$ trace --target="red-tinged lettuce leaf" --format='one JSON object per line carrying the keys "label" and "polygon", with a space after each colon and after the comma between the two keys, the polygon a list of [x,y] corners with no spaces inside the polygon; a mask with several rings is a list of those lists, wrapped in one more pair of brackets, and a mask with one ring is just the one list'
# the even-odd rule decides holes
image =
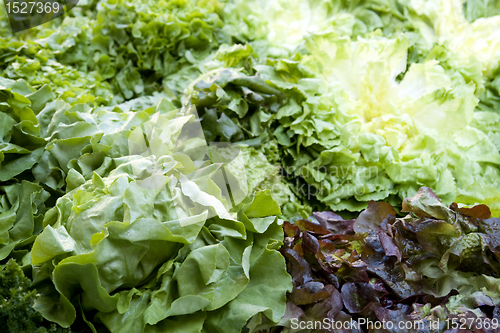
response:
{"label": "red-tinged lettuce leaf", "polygon": [[436,220],[426,220],[419,225],[416,235],[419,242],[425,251],[438,255],[442,255],[460,235],[460,232],[452,225],[444,221]]}
{"label": "red-tinged lettuce leaf", "polygon": [[476,232],[478,229],[482,221],[491,217],[491,211],[488,206],[484,205],[477,205],[471,208],[459,207],[455,202],[450,205],[450,209],[455,212],[455,220],[448,222],[460,225],[460,226],[465,233]]}
{"label": "red-tinged lettuce leaf", "polygon": [[385,252],[385,255],[390,257],[391,256],[395,256],[398,260],[398,262],[401,262],[402,256],[401,252],[397,246],[395,244],[393,240],[393,237],[391,237],[381,228],[379,228],[378,234],[380,242]]}
{"label": "red-tinged lettuce leaf", "polygon": [[361,258],[367,265],[367,272],[383,281],[391,292],[392,294],[397,296],[397,298],[405,298],[418,293],[421,291],[420,276],[404,263],[398,263],[394,257],[389,257],[385,255],[385,251],[378,236],[366,237],[366,243],[361,254]]}
{"label": "red-tinged lettuce leaf", "polygon": [[295,250],[291,249],[282,249],[281,252],[286,260],[288,273],[292,276],[293,286],[294,284],[294,289],[297,287],[310,281],[313,279],[311,270],[309,265],[305,259],[298,254]]}
{"label": "red-tinged lettuce leaf", "polygon": [[353,219],[351,220],[328,220],[327,223],[327,229],[333,233],[337,235],[352,235],[355,233],[354,230],[354,226],[355,220]]}
{"label": "red-tinged lettuce leaf", "polygon": [[397,213],[391,205],[387,203],[381,202],[370,201],[366,210],[361,213],[355,221],[353,227],[354,231],[358,233],[371,232],[376,232],[383,222],[392,216],[393,218]]}
{"label": "red-tinged lettuce leaf", "polygon": [[362,312],[365,307],[369,304],[373,302],[378,303],[381,297],[388,293],[387,292],[384,287],[379,284],[363,283],[347,283],[342,286],[341,293],[343,302],[346,309],[351,313],[358,313]]}
{"label": "red-tinged lettuce leaf", "polygon": [[285,232],[285,237],[296,237],[299,235],[300,231],[298,227],[298,226],[295,225],[290,223],[287,221],[285,221],[283,225],[283,228]]}
{"label": "red-tinged lettuce leaf", "polygon": [[313,304],[320,301],[327,299],[330,295],[330,293],[323,283],[315,281],[310,281],[293,289],[289,299],[296,305],[302,305]]}
{"label": "red-tinged lettuce leaf", "polygon": [[339,329],[336,328],[329,331],[329,332],[340,333],[361,333],[362,331],[359,325],[352,325],[353,321],[354,323],[357,322],[353,319],[354,318],[346,313],[346,312],[342,311],[337,314],[333,321],[335,323],[339,322],[340,324],[338,325]]}
{"label": "red-tinged lettuce leaf", "polygon": [[[500,280],[500,219],[490,219],[489,208],[481,205],[470,208],[459,208],[456,204],[446,207],[430,189],[421,188],[415,197],[405,199],[403,210],[411,214],[404,217],[397,217],[396,210],[388,204],[372,202],[355,220],[346,221],[333,212],[314,212],[310,221],[303,219],[291,224],[286,222],[283,227],[286,238],[281,253],[285,255],[288,271],[294,282],[293,292],[288,295],[288,299],[305,312],[298,320],[308,322],[329,318],[339,321],[367,319],[373,322],[421,322],[428,325],[417,329],[379,328],[363,326],[358,331],[364,333],[391,333],[408,332],[431,333],[462,332],[445,325],[448,318],[489,319],[500,318],[500,290],[497,285]],[[465,331],[492,333],[493,331],[471,326]],[[357,329],[347,330],[335,328],[321,332],[357,332]],[[442,324],[437,329],[430,329],[429,324],[438,321]],[[295,332],[288,327],[284,332]],[[309,328],[308,332],[319,332]]]}
{"label": "red-tinged lettuce leaf", "polygon": [[321,320],[325,318],[334,318],[343,308],[343,303],[341,293],[337,289],[330,285],[328,285],[325,287],[331,295],[328,298],[322,301],[315,304],[307,309],[305,313],[310,318],[317,320]]}
{"label": "red-tinged lettuce leaf", "polygon": [[484,242],[490,251],[498,258],[496,259],[500,259],[500,232],[495,233],[483,236],[484,238]]}
{"label": "red-tinged lettuce leaf", "polygon": [[479,219],[489,219],[491,216],[491,211],[488,206],[483,204],[477,205],[471,208],[463,207],[460,208],[456,203],[452,203],[450,207],[450,209],[454,210],[466,216]]}
{"label": "red-tinged lettuce leaf", "polygon": [[443,220],[447,220],[452,219],[453,214],[450,209],[445,206],[431,189],[426,187],[422,187],[413,198],[405,198],[402,204],[402,212],[408,212],[413,213],[419,217],[427,217],[439,219]]}
{"label": "red-tinged lettuce leaf", "polygon": [[476,233],[469,233],[458,238],[450,247],[441,258],[440,267],[444,267],[452,265],[458,265],[457,269],[464,272],[472,272],[480,274],[494,275],[496,270],[498,273],[497,265],[493,265],[497,262],[488,260],[485,250],[486,243],[483,239],[483,235]]}
{"label": "red-tinged lettuce leaf", "polygon": [[353,230],[355,220],[345,220],[339,215],[332,212],[313,212],[312,216],[313,215],[320,224],[331,232],[335,234],[354,234],[354,228]]}
{"label": "red-tinged lettuce leaf", "polygon": [[366,263],[361,260],[356,250],[353,250],[348,256],[348,253],[344,253],[343,255],[337,257],[333,256],[334,261],[329,262],[330,267],[335,267],[335,275],[343,281],[348,282],[368,282],[369,278],[366,271],[367,267]]}
{"label": "red-tinged lettuce leaf", "polygon": [[322,235],[326,235],[331,233],[320,224],[312,222],[307,220],[302,219],[295,222],[295,225],[299,227],[301,231],[308,231],[315,234]]}
{"label": "red-tinged lettuce leaf", "polygon": [[319,250],[319,242],[317,238],[313,236],[308,232],[304,232],[302,240],[302,248],[305,254],[308,254],[313,256],[317,254]]}
{"label": "red-tinged lettuce leaf", "polygon": [[281,320],[287,320],[295,318],[300,318],[303,314],[304,316],[304,311],[299,307],[293,303],[291,302],[287,302],[286,307],[285,315],[284,316]]}
{"label": "red-tinged lettuce leaf", "polygon": [[343,220],[343,218],[339,215],[333,212],[330,212],[327,211],[323,212],[313,212],[312,215],[313,216],[317,219],[320,224],[324,226],[327,222],[329,220]]}
{"label": "red-tinged lettuce leaf", "polygon": [[416,235],[417,227],[413,224],[408,221],[402,220],[398,220],[392,225],[394,226],[393,230],[394,240],[398,247],[402,253],[403,257],[407,259],[411,263],[422,259],[430,255],[425,253],[425,251],[419,243]]}
{"label": "red-tinged lettuce leaf", "polygon": [[[418,325],[408,325],[408,328],[399,328],[399,323],[411,323],[412,321],[410,317],[400,310],[391,310],[380,306],[373,309],[377,319],[381,322],[389,323],[393,324],[385,324],[382,328],[378,329],[376,328],[369,331],[373,333],[412,333],[431,332],[417,329]],[[425,327],[426,325],[421,326]]]}
{"label": "red-tinged lettuce leaf", "polygon": [[478,225],[479,227],[479,231],[483,233],[489,234],[493,234],[499,232],[500,232],[500,218],[489,218],[491,219],[480,220]]}

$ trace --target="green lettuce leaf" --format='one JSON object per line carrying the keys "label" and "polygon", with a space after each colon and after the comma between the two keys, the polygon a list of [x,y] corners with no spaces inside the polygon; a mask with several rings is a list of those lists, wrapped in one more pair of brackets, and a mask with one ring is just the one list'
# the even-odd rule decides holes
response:
{"label": "green lettuce leaf", "polygon": [[39,159],[43,151],[46,141],[41,134],[41,127],[37,119],[37,115],[44,107],[46,103],[53,99],[53,95],[48,87],[45,86],[37,90],[22,80],[15,81],[1,78],[0,83],[2,111],[0,115],[2,125],[0,135],[1,139],[0,158],[0,181],[5,182],[26,171],[31,169]]}

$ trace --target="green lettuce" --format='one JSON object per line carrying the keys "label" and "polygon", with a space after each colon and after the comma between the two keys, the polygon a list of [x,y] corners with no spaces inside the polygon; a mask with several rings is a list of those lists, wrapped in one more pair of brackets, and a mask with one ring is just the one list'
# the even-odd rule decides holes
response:
{"label": "green lettuce", "polygon": [[47,211],[45,203],[51,195],[39,185],[35,183],[24,180],[14,184],[4,184],[0,186],[0,260],[7,258],[12,254],[16,254],[18,259],[22,259],[27,253],[30,245],[42,230],[43,214]]}
{"label": "green lettuce", "polygon": [[129,155],[129,137],[134,129],[151,120],[154,113],[165,113],[175,108],[168,100],[161,100],[162,94],[138,99],[113,107],[102,107],[92,108],[85,104],[78,104],[73,106],[60,100],[50,104],[39,113],[38,117],[43,125],[43,134],[47,139],[47,144],[38,162],[33,169],[33,173],[38,181],[63,194],[65,189],[70,190],[91,178],[94,172],[103,176],[116,167],[114,160]]}
{"label": "green lettuce", "polygon": [[[269,157],[270,162],[280,165],[293,182],[292,191],[303,200],[315,199],[331,209],[356,211],[364,208],[370,200],[388,200],[395,204],[412,195],[423,185],[430,187],[447,203],[467,195],[479,200],[459,201],[470,205],[481,201],[478,188],[474,184],[487,184],[497,192],[500,188],[498,167],[500,156],[497,146],[495,114],[475,111],[478,101],[475,83],[467,80],[460,74],[449,70],[449,65],[432,58],[406,68],[410,45],[409,37],[403,33],[396,38],[373,36],[355,41],[332,32],[309,36],[305,44],[310,54],[296,55],[296,60],[284,59],[269,59],[263,64],[254,64],[255,56],[249,45],[233,47],[217,54],[217,59],[228,68],[212,70],[193,82],[183,97],[185,103],[195,105],[200,113],[206,136],[212,140],[239,142],[253,145]],[[276,160],[270,147],[277,144],[280,157]],[[242,59],[231,63],[228,54]]]}
{"label": "green lettuce", "polygon": [[40,159],[46,143],[37,115],[54,96],[48,87],[44,86],[37,90],[22,80],[16,81],[0,78],[1,119],[0,174],[0,260],[3,260],[15,252],[20,260],[27,252],[26,248],[34,241],[37,234],[41,233],[43,216],[46,210],[45,202],[49,199],[50,195],[40,184],[36,183],[31,169]]}
{"label": "green lettuce", "polygon": [[357,1],[323,1],[319,0],[297,1],[263,1],[259,0],[245,1],[227,1],[223,9],[223,18],[226,24],[223,29],[240,42],[249,42],[261,56],[282,57],[292,56],[295,52],[303,50],[305,38],[312,34],[334,32],[344,36],[355,37],[373,33],[381,33],[389,35],[403,31],[414,30],[412,23],[405,18],[405,5],[399,1],[385,0]]}
{"label": "green lettuce", "polygon": [[96,105],[114,105],[133,98],[148,95],[164,90],[180,93],[190,82],[200,74],[200,69],[220,43],[231,41],[229,36],[221,30],[223,23],[219,16],[221,4],[216,1],[133,1],[121,0],[117,1],[101,1],[99,5],[85,4],[72,15],[68,15],[56,22],[48,23],[12,37],[0,38],[0,47],[4,53],[0,66],[2,76],[14,79],[23,78],[34,86],[47,85],[62,98],[71,104],[92,102]]}
{"label": "green lettuce", "polygon": [[[77,167],[69,170],[65,180],[75,179],[77,186],[59,199],[54,207],[45,214],[43,231],[35,240],[31,253],[34,285],[41,295],[33,305],[44,317],[68,328],[81,313],[95,324],[88,323],[93,330],[99,322],[112,332],[160,332],[172,326],[181,331],[239,332],[250,317],[260,312],[276,323],[285,312],[285,294],[290,284],[282,256],[276,251],[282,243],[278,204],[273,200],[269,191],[260,191],[233,207],[218,182],[219,164],[203,159],[206,143],[202,137],[192,136],[197,119],[186,110],[173,110],[164,107],[165,102],[160,100],[148,120],[130,130],[128,126],[141,112],[130,113],[131,118],[122,115],[123,123],[113,124],[121,130],[108,132],[110,125],[105,121],[100,122],[101,132],[126,135],[124,151],[110,162],[110,172],[92,171],[88,181]],[[96,108],[94,116],[112,120],[114,114]],[[81,121],[74,125],[92,123],[92,114],[86,117],[87,122]],[[59,138],[62,132],[57,131],[51,136]],[[234,171],[227,167],[226,176]]]}
{"label": "green lettuce", "polygon": [[45,104],[53,99],[53,95],[48,87],[44,86],[37,90],[32,87],[23,80],[15,81],[1,78],[0,83],[2,111],[0,114],[2,126],[1,137],[2,142],[0,150],[0,181],[5,182],[30,169],[39,159],[43,151],[46,141],[41,134],[41,128],[37,119],[37,114],[44,108]]}
{"label": "green lettuce", "polygon": [[[339,109],[355,115],[359,123],[358,128],[347,135],[347,144],[361,154],[360,158],[354,158],[350,160],[362,168],[373,166],[386,173],[378,181],[388,179],[393,185],[388,188],[381,185],[380,190],[386,192],[385,196],[398,193],[401,199],[416,192],[419,183],[429,186],[448,203],[457,196],[457,183],[460,191],[466,191],[474,182],[487,183],[498,189],[498,174],[490,165],[500,163],[498,149],[485,133],[473,127],[474,108],[477,104],[474,85],[449,76],[435,60],[412,64],[399,83],[395,81],[396,76],[405,70],[408,43],[403,35],[398,39],[373,38],[354,42],[327,35],[314,37],[310,43],[313,60],[307,59],[310,68],[323,75],[333,89],[341,91],[341,95],[335,99]],[[358,199],[370,197],[366,190],[364,195],[354,195]],[[367,183],[365,178],[359,184]],[[331,200],[336,198],[329,193]]]}
{"label": "green lettuce", "polygon": [[500,2],[493,0],[469,0],[464,3],[464,14],[468,21],[472,22],[477,19],[483,17],[488,17],[495,16],[500,14]]}

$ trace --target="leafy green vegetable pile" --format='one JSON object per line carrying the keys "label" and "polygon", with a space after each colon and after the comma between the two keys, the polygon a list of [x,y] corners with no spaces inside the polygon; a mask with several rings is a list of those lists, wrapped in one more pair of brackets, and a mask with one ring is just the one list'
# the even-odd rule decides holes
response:
{"label": "leafy green vegetable pile", "polygon": [[[316,321],[324,322],[325,318],[333,319],[332,325],[343,322],[345,330],[326,327],[325,332],[386,332],[452,332],[460,326],[463,332],[497,332],[500,326],[499,319],[500,254],[498,249],[500,218],[490,218],[490,211],[486,205],[479,205],[472,208],[459,208],[456,204],[446,207],[429,188],[421,188],[414,198],[404,200],[403,211],[409,214],[399,219],[392,205],[382,202],[370,202],[367,209],[355,219],[347,220],[332,212],[314,212],[311,220],[300,219],[293,224],[284,223],[285,243],[281,250],[287,261],[288,270],[293,278],[294,289],[288,296],[287,312],[277,326],[260,316],[254,317],[250,323],[251,331],[268,332],[296,332],[301,320],[304,332],[324,332],[307,326]],[[372,323],[392,322],[394,326],[387,325],[378,329],[365,324],[368,320]],[[397,325],[401,322],[405,324],[413,322],[419,323],[402,331]],[[361,325],[346,329],[353,320]],[[456,324],[467,318],[466,323]]]}
{"label": "leafy green vegetable pile", "polygon": [[489,217],[500,217],[500,5],[492,0],[82,0],[69,13],[46,24],[12,35],[4,7],[0,6],[0,277],[0,330],[11,332],[187,332],[294,331],[287,319],[331,317],[351,318],[444,318],[456,314],[492,317],[498,310],[498,221]]}
{"label": "leafy green vegetable pile", "polygon": [[[212,119],[217,113],[217,122],[225,126],[214,133],[230,141],[244,140],[257,145],[262,141],[265,150],[271,139],[279,148],[279,157],[269,156],[281,163],[286,173],[304,179],[305,186],[295,186],[294,190],[299,197],[308,199],[313,195],[323,206],[336,210],[360,211],[371,200],[387,200],[398,206],[404,197],[414,195],[421,185],[428,186],[449,204],[454,200],[467,204],[486,202],[491,205],[494,214],[498,216],[500,145],[499,116],[496,104],[491,108],[479,103],[479,98],[492,91],[484,87],[494,82],[498,58],[476,59],[486,53],[478,53],[473,66],[470,59],[458,59],[464,49],[447,50],[463,39],[459,36],[443,40],[442,45],[420,45],[427,41],[414,33],[383,33],[378,29],[369,36],[355,40],[334,30],[308,35],[297,45],[292,59],[268,58],[257,65],[247,57],[249,47],[234,46],[232,53],[219,55],[232,67],[207,73],[203,81],[193,87],[192,103],[203,108],[199,111]],[[493,38],[486,32],[474,30],[476,26],[463,22],[463,32],[472,34],[471,39]],[[229,58],[235,62],[235,51],[239,57],[246,57],[243,68],[230,62]],[[433,2],[428,11],[439,7]],[[488,52],[496,53],[496,48],[490,47]],[[266,85],[258,84],[263,79]]]}

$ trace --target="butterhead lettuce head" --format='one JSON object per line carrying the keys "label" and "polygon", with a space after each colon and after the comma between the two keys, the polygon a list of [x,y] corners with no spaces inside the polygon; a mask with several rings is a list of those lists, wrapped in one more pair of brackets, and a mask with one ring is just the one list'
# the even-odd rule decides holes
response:
{"label": "butterhead lettuce head", "polygon": [[[195,116],[184,110],[163,111],[161,100],[151,118],[132,130],[114,131],[128,137],[128,155],[113,159],[114,168],[101,176],[94,171],[89,181],[80,175],[83,183],[62,196],[45,216],[44,229],[33,245],[31,260],[34,267],[34,282],[41,295],[34,307],[46,318],[68,328],[84,310],[84,319],[103,323],[111,332],[162,332],[173,329],[182,332],[239,332],[249,318],[260,312],[277,322],[285,311],[285,294],[290,285],[283,258],[277,251],[281,243],[282,233],[279,219],[280,209],[268,191],[261,191],[236,203],[235,196],[227,198],[224,192],[232,192],[218,186],[220,165],[204,159],[206,145],[202,133],[196,130]],[[217,152],[213,149],[212,160],[222,159],[224,147],[219,147]],[[238,169],[227,167],[224,176]],[[86,318],[87,313],[93,313],[94,318]]]}

